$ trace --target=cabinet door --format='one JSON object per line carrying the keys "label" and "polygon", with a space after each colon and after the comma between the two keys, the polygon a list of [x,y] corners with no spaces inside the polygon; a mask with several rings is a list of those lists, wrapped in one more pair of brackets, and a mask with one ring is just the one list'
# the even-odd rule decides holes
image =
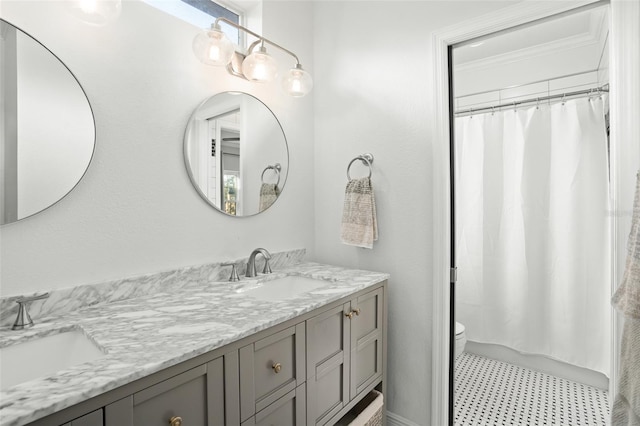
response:
{"label": "cabinet door", "polygon": [[242,426],[306,426],[306,394],[306,386],[304,383],[272,403],[242,424]]}
{"label": "cabinet door", "polygon": [[350,336],[350,321],[347,316],[350,311],[350,302],[318,315],[306,321],[307,343],[307,425],[323,425],[344,407],[349,402]]}
{"label": "cabinet door", "polygon": [[350,399],[354,398],[368,386],[382,376],[382,345],[383,307],[382,303],[383,289],[379,288],[351,300],[351,309],[354,314],[351,320],[351,346]]}
{"label": "cabinet door", "polygon": [[103,410],[99,409],[88,414],[63,425],[64,426],[103,426]]}
{"label": "cabinet door", "polygon": [[239,352],[240,360],[240,401],[241,417],[243,421],[247,419],[290,392],[305,381],[305,327],[303,323],[281,331],[241,348]]}
{"label": "cabinet door", "polygon": [[[238,372],[237,352],[234,360],[233,353],[221,357],[156,384],[105,407],[105,426],[167,426],[173,417],[181,417],[183,426],[212,426],[239,425],[238,388],[237,370]],[[228,397],[224,390],[230,390]]]}

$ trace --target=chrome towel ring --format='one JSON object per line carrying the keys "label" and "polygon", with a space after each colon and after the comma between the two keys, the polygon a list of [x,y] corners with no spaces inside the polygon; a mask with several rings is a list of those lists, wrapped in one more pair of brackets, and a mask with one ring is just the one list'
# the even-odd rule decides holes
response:
{"label": "chrome towel ring", "polygon": [[280,163],[276,163],[273,165],[268,165],[263,171],[261,177],[261,181],[264,185],[264,173],[271,169],[275,171],[277,178],[276,186],[278,186],[280,181],[280,172],[282,168]]}
{"label": "chrome towel ring", "polygon": [[357,160],[360,160],[365,165],[369,168],[369,173],[368,177],[370,178],[372,175],[372,164],[374,160],[374,156],[370,153],[366,153],[361,155],[360,155],[351,160],[347,168],[347,174],[348,180],[352,180],[349,173],[351,165]]}

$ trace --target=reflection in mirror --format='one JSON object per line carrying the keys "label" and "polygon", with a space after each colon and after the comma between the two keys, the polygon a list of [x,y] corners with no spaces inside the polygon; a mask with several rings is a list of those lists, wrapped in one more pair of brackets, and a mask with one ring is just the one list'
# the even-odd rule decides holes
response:
{"label": "reflection in mirror", "polygon": [[201,104],[192,115],[185,133],[184,149],[185,161],[191,180],[201,196],[216,209],[230,216],[249,216],[260,213],[268,208],[276,201],[284,186],[288,170],[288,151],[285,135],[276,117],[266,105],[253,96],[238,92],[225,92],[211,97]]}
{"label": "reflection in mirror", "polygon": [[90,105],[84,91],[68,68],[51,52],[30,36],[5,21],[0,20],[0,127],[0,202],[0,224],[6,224],[28,217],[45,209],[58,201],[71,191],[86,172],[93,154],[95,142],[95,125]]}

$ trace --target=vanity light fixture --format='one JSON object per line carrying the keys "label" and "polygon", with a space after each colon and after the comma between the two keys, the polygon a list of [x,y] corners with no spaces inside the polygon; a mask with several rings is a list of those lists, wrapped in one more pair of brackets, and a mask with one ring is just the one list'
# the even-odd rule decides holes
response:
{"label": "vanity light fixture", "polygon": [[122,7],[122,0],[76,0],[69,3],[71,13],[79,19],[86,23],[97,26],[102,26],[107,24],[111,21],[115,19],[120,15]]}
{"label": "vanity light fixture", "polygon": [[[297,63],[282,77],[282,88],[290,95],[294,97],[302,97],[311,91],[313,84],[310,74],[303,69],[297,56],[289,50],[244,27],[224,18],[220,17],[215,20],[210,29],[199,33],[193,41],[193,50],[200,61],[208,65],[225,66],[230,74],[250,81],[261,82],[269,82],[276,79],[278,68],[277,62],[267,51],[266,44],[277,48],[293,57]],[[220,26],[220,21],[258,38],[247,48],[247,55],[237,52],[234,45],[223,33]]]}

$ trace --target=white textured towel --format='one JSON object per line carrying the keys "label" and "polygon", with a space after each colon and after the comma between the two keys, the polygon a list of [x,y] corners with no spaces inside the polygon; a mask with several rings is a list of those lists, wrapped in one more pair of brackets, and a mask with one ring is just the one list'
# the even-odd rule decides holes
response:
{"label": "white textured towel", "polygon": [[275,184],[271,184],[263,183],[260,188],[259,205],[259,212],[263,211],[270,207],[276,200],[279,195],[279,187]]}
{"label": "white textured towel", "polygon": [[341,242],[345,244],[366,248],[373,249],[373,242],[378,239],[378,233],[374,191],[369,177],[350,180],[346,186],[342,220],[341,227]]}
{"label": "white textured towel", "polygon": [[627,254],[625,270],[623,276],[622,281],[615,293],[612,300],[615,307],[624,315],[633,318],[640,319],[640,173],[637,178],[635,198],[634,200],[631,230],[627,244]]}
{"label": "white textured towel", "polygon": [[625,320],[621,343],[619,382],[617,391],[612,410],[612,426],[640,426],[640,172],[637,177],[636,190],[634,201],[631,231],[629,237],[627,245],[627,256],[625,269],[621,284],[613,296],[612,302],[617,309],[625,315]]}
{"label": "white textured towel", "polygon": [[621,343],[620,366],[618,377],[618,389],[613,403],[612,412],[612,426],[640,426],[640,320],[628,317],[625,320]]}

